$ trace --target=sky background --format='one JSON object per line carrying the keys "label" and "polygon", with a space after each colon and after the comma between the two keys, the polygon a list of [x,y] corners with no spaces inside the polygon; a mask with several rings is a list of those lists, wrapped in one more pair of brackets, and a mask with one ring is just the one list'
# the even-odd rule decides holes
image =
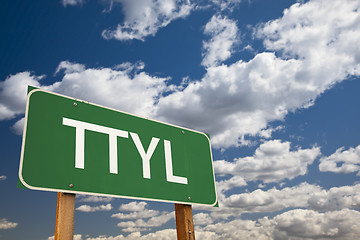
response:
{"label": "sky background", "polygon": [[[193,206],[196,239],[357,239],[360,233],[360,141],[359,112],[360,94],[360,0],[312,0],[308,1],[270,0],[181,1],[171,0],[66,0],[46,1],[5,0],[0,9],[0,213],[0,239],[50,239],[54,236],[57,193],[17,189],[17,184],[27,87],[30,85],[131,113],[209,133],[211,137],[219,208]],[[176,239],[174,204],[78,195],[76,199],[74,239],[112,240],[119,239]]]}

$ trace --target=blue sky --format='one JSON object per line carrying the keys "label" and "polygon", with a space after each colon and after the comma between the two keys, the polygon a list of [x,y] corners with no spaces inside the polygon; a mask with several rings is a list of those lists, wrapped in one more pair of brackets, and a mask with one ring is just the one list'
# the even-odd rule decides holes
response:
{"label": "blue sky", "polygon": [[[0,14],[0,27],[2,34],[0,41],[0,190],[0,239],[52,239],[55,227],[56,193],[16,189],[27,86],[31,85],[138,115],[206,132],[211,135],[219,208],[193,207],[196,239],[355,239],[360,233],[360,186],[359,182],[360,158],[359,122],[360,84],[360,2],[356,0],[315,0],[305,1],[231,0],[221,1],[91,0],[25,1],[4,1]],[[88,196],[77,196],[75,218],[75,239],[175,239],[174,204]]]}

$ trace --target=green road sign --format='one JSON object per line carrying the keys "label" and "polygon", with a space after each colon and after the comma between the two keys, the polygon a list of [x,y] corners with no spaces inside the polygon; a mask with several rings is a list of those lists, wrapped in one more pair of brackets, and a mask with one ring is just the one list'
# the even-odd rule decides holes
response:
{"label": "green road sign", "polygon": [[191,204],[215,205],[217,200],[210,142],[206,134],[192,130],[143,118],[119,111],[46,91],[34,89],[28,95],[23,141],[19,173],[19,179],[26,188],[37,190],[104,195],[114,197],[121,197]]}

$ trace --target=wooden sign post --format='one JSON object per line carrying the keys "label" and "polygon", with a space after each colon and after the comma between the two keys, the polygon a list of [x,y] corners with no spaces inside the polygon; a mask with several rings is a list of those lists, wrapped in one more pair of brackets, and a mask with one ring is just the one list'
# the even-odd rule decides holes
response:
{"label": "wooden sign post", "polygon": [[[195,239],[191,204],[217,206],[217,198],[215,186],[215,179],[210,139],[207,134],[193,130],[145,118],[55,93],[29,87],[25,117],[21,155],[19,167],[19,187],[35,190],[58,192],[55,236],[55,240],[73,240],[74,229],[75,194],[86,194],[167,202],[175,203],[177,234],[178,240],[191,240]],[[164,161],[154,164],[150,167],[150,160],[155,152],[156,158],[161,157]],[[149,141],[151,142],[146,151],[141,141]],[[166,177],[151,179],[152,175],[161,176],[166,175]],[[118,152],[118,145],[127,151]],[[69,181],[75,184],[77,188],[73,188]],[[147,189],[162,189],[158,191],[151,191]],[[99,146],[99,149],[92,149],[92,146]],[[87,131],[93,132],[89,138]],[[46,119],[42,116],[46,111]],[[104,134],[109,137],[104,139]],[[122,170],[126,165],[126,171]],[[43,174],[50,172],[54,174]],[[117,166],[121,162],[122,166]],[[62,176],[66,176],[66,180]]]}
{"label": "wooden sign post", "polygon": [[58,192],[57,201],[56,223],[55,230],[55,240],[73,240],[74,230],[74,223],[75,201],[75,194]]}
{"label": "wooden sign post", "polygon": [[180,240],[195,240],[195,235],[193,221],[192,209],[191,205],[179,204],[175,204],[176,226],[177,232],[177,239]]}

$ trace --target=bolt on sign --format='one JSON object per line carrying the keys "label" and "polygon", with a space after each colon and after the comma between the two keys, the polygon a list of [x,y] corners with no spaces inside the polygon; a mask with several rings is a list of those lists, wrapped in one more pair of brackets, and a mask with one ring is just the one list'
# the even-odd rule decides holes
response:
{"label": "bolt on sign", "polygon": [[210,142],[206,134],[196,131],[140,117],[98,105],[38,89],[33,89],[28,93],[21,157],[19,171],[19,180],[27,188],[37,190],[90,194],[189,204],[215,205],[217,200]]}

